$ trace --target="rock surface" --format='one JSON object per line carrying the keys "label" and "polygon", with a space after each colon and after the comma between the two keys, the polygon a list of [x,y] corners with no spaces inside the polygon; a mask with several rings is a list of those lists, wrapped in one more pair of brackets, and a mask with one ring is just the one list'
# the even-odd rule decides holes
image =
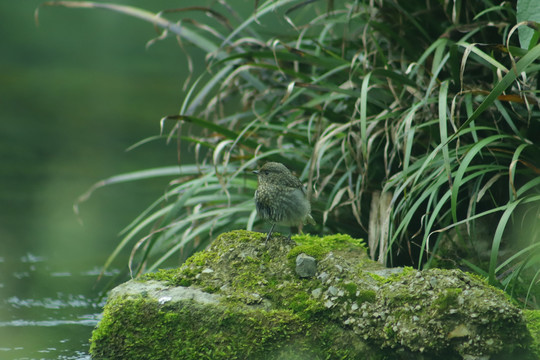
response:
{"label": "rock surface", "polygon": [[[319,238],[304,236],[292,237],[299,245],[276,235],[265,247],[263,234],[237,230],[221,236],[206,250],[193,256],[180,268],[147,275],[145,279],[129,281],[111,291],[102,319],[93,334],[91,352],[93,358],[126,359],[358,359],[539,359],[533,349],[538,349],[538,332],[531,336],[521,311],[510,303],[504,293],[485,284],[484,280],[457,270],[438,270],[417,271],[407,268],[388,271],[368,259],[361,241],[342,235]],[[311,278],[297,275],[297,260],[300,254],[316,260],[316,273]],[[540,318],[536,313],[531,318]]]}
{"label": "rock surface", "polygon": [[316,265],[316,259],[303,253],[297,256],[296,261],[296,274],[301,277],[305,278],[309,278],[315,276],[317,268]]}

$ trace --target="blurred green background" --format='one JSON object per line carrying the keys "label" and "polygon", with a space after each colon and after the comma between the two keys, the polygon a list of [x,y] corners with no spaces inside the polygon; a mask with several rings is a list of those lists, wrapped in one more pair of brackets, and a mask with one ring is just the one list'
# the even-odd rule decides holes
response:
{"label": "blurred green background", "polygon": [[[163,179],[100,189],[80,207],[80,219],[73,213],[72,204],[96,181],[120,173],[174,164],[176,160],[176,145],[157,141],[127,152],[128,147],[145,138],[159,133],[159,121],[162,116],[178,113],[183,95],[182,86],[188,74],[186,57],[174,38],[158,42],[146,49],[146,42],[157,35],[152,26],[136,19],[105,11],[42,7],[39,13],[39,27],[34,22],[34,11],[42,1],[0,1],[0,31],[2,42],[0,54],[0,275],[0,358],[84,358],[92,328],[101,309],[97,304],[100,285],[95,286],[98,271],[119,240],[118,232],[163,192],[167,184]],[[156,11],[179,5],[171,1],[116,1]],[[197,52],[193,52],[194,61],[204,63]],[[127,266],[123,256],[122,262],[115,264],[116,269]]]}

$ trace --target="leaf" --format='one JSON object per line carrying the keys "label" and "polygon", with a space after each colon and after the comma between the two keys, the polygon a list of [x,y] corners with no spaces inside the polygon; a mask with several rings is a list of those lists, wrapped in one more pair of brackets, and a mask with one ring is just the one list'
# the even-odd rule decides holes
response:
{"label": "leaf", "polygon": [[510,136],[506,135],[493,135],[483,139],[477,143],[473,145],[464,158],[461,162],[460,166],[454,178],[452,190],[451,202],[452,216],[454,222],[458,222],[457,211],[457,201],[460,188],[463,185],[462,180],[466,172],[470,171],[469,166],[475,156],[487,146],[493,142],[511,138]]}
{"label": "leaf", "polygon": [[[144,179],[168,176],[177,176],[182,174],[179,166],[170,166],[166,167],[138,171],[117,175],[111,177],[100,181],[91,186],[91,188],[78,198],[73,207],[75,213],[79,214],[78,208],[80,203],[84,202],[98,189],[105,186],[122,183],[136,181]],[[192,169],[196,169],[196,165],[189,166],[187,167]]]}
{"label": "leaf", "polygon": [[491,253],[490,254],[489,270],[488,272],[489,276],[488,278],[491,285],[497,285],[496,270],[498,261],[500,244],[509,219],[513,214],[515,209],[521,201],[521,198],[519,200],[509,203],[506,208],[497,225],[492,243]]}
{"label": "leaf", "polygon": [[480,105],[466,121],[461,126],[456,132],[448,141],[450,141],[458,135],[462,129],[466,127],[472,121],[479,117],[488,107],[492,105],[499,95],[504,91],[516,80],[517,76],[526,70],[528,66],[532,64],[537,59],[540,57],[540,43],[532,49],[516,63],[516,67],[507,73],[496,85],[493,89]]}
{"label": "leaf", "polygon": [[539,30],[538,23],[540,23],[540,2],[537,0],[517,0],[517,8],[516,19],[518,23],[527,22],[535,22],[536,29],[533,29],[528,26],[520,26],[518,30],[520,44],[522,49],[531,49],[537,43],[532,41],[534,37],[538,42],[538,36]]}
{"label": "leaf", "polygon": [[447,102],[448,92],[448,81],[444,81],[441,85],[441,88],[439,94],[439,131],[440,135],[441,143],[445,144],[442,148],[443,157],[448,180],[450,186],[452,186],[451,172],[450,165],[450,161],[448,148],[447,135],[447,120],[448,106]]}
{"label": "leaf", "polygon": [[[194,45],[209,53],[217,50],[219,48],[213,42],[195,32],[176,23],[171,22],[161,17],[157,14],[138,8],[124,5],[102,3],[83,1],[79,2],[71,1],[49,1],[40,5],[43,6],[60,6],[72,8],[98,8],[105,9],[141,19],[151,23],[157,26],[172,32],[179,36],[186,39]],[[36,9],[36,19],[38,12]]]}

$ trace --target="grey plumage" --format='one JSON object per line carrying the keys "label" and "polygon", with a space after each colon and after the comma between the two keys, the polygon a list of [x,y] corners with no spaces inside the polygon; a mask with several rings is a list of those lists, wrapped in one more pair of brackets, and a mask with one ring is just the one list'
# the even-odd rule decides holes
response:
{"label": "grey plumage", "polygon": [[292,174],[283,164],[275,162],[268,162],[262,166],[259,170],[254,172],[258,177],[258,185],[255,195],[255,202],[257,211],[260,217],[272,224],[271,228],[266,239],[266,243],[270,238],[273,230],[276,224],[288,226],[297,226],[303,224],[307,221],[313,224],[316,224],[311,215],[311,207],[305,189],[299,179]]}

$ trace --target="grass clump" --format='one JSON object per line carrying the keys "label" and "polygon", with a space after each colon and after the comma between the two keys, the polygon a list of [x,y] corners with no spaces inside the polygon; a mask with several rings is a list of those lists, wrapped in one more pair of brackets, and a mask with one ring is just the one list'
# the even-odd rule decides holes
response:
{"label": "grass clump", "polygon": [[196,164],[187,164],[180,149],[176,165],[119,175],[96,184],[82,200],[100,186],[155,177],[173,178],[166,192],[124,230],[123,237],[105,265],[110,264],[125,247],[132,246],[131,266],[134,276],[186,258],[209,245],[217,234],[240,228],[252,229],[265,227],[257,218],[252,199],[257,182],[249,172],[265,161],[280,161],[293,170],[306,185],[312,200],[317,227],[306,230],[323,234],[343,233],[368,240],[371,256],[388,265],[410,265],[420,269],[439,264],[450,267],[465,267],[488,278],[490,282],[534,308],[540,295],[536,282],[540,271],[540,179],[539,39],[535,15],[524,11],[536,0],[500,1],[419,1],[288,2],[271,0],[255,3],[239,0],[232,2],[216,2],[203,13],[192,8],[155,14],[138,8],[97,3],[56,2],[51,5],[104,8],[143,19],[162,29],[159,41],[173,35],[191,47],[187,55],[205,57],[205,66],[194,66],[177,113],[161,119],[161,135],[148,140],[176,141],[179,149],[188,144],[196,156]]}

